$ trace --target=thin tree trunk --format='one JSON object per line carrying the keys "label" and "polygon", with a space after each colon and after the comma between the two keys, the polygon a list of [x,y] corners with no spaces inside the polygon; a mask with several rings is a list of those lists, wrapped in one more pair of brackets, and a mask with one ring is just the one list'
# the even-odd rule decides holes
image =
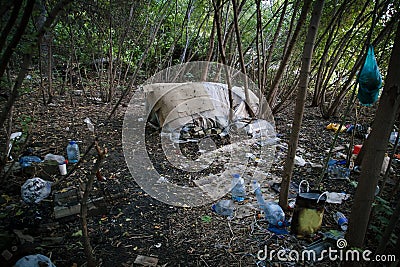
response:
{"label": "thin tree trunk", "polygon": [[323,8],[324,0],[316,0],[313,8],[313,12],[304,46],[299,85],[297,93],[295,112],[288,150],[288,154],[285,161],[280,195],[279,202],[280,206],[284,209],[287,209],[288,205],[288,199],[289,187],[294,167],[294,162],[296,151],[298,144],[300,130],[303,116],[309,78],[314,45]]}
{"label": "thin tree trunk", "polygon": [[223,43],[222,33],[221,26],[220,13],[222,9],[223,5],[222,6],[221,0],[213,0],[214,11],[214,16],[216,21],[216,25],[217,35],[220,53],[220,55],[224,70],[225,70],[226,80],[228,88],[229,110],[229,122],[231,122],[233,118],[233,103],[232,88],[230,76],[228,72],[226,59],[225,50]]}
{"label": "thin tree trunk", "polygon": [[[244,73],[245,77],[245,86],[244,90],[245,94],[245,100],[248,105],[250,104],[249,94],[248,81],[247,77],[246,68],[242,51],[241,37],[240,32],[238,20],[239,11],[237,5],[236,0],[232,0],[233,9],[234,17],[234,25],[236,36],[238,51],[239,55],[239,59],[242,71]],[[243,0],[244,3],[247,0]]]}
{"label": "thin tree trunk", "polygon": [[[37,46],[37,41],[31,45],[30,53],[24,55],[23,62],[15,83],[14,84],[13,89],[9,98],[0,115],[0,127],[3,127],[4,123],[8,116],[10,110],[14,103],[18,97],[18,91],[21,86],[24,79],[31,63],[32,56],[35,46]],[[37,40],[40,40],[45,33],[50,27],[56,18],[58,14],[65,6],[69,4],[73,0],[62,0],[53,8],[43,26],[38,31]],[[35,1],[29,1],[30,3]],[[1,73],[0,77],[3,75]]]}
{"label": "thin tree trunk", "polygon": [[391,56],[384,88],[380,100],[379,106],[377,110],[375,118],[369,138],[369,145],[362,162],[361,174],[354,198],[354,202],[351,213],[347,238],[351,246],[362,247],[367,229],[376,187],[381,169],[384,156],[387,149],[387,142],[399,110],[400,104],[400,86],[398,78],[400,75],[400,27],[398,24],[394,45]]}
{"label": "thin tree trunk", "polygon": [[270,63],[271,63],[273,52],[276,44],[282,27],[288,4],[289,0],[285,0],[283,7],[278,23],[277,27],[270,46],[268,51],[268,55],[264,66],[265,73],[264,74],[263,86],[265,86],[267,76]]}
{"label": "thin tree trunk", "polygon": [[207,81],[208,71],[208,67],[209,63],[212,59],[213,54],[214,50],[215,37],[216,25],[216,21],[214,16],[213,21],[212,29],[211,31],[209,41],[209,45],[208,52],[206,60],[206,66],[203,70],[202,77],[202,81]]}
{"label": "thin tree trunk", "polygon": [[291,55],[298,36],[302,27],[306,20],[307,14],[311,4],[312,0],[305,0],[302,9],[301,14],[297,23],[296,28],[291,39],[286,52],[281,62],[278,70],[273,81],[272,85],[267,98],[269,104],[272,109],[275,104],[278,95],[279,85],[283,76],[284,71]]}
{"label": "thin tree trunk", "polygon": [[8,20],[6,25],[1,33],[0,38],[0,47],[2,48],[6,42],[8,36],[17,18],[22,5],[23,0],[15,0],[13,4],[14,5],[13,10]]}
{"label": "thin tree trunk", "polygon": [[88,232],[87,219],[87,213],[88,209],[87,208],[88,198],[91,192],[96,174],[99,170],[102,162],[107,154],[107,149],[101,150],[96,141],[95,146],[98,154],[96,162],[89,176],[81,202],[81,220],[83,240],[83,245],[84,249],[87,259],[87,267],[93,267],[97,266],[96,261],[90,241]]}
{"label": "thin tree trunk", "polygon": [[52,62],[53,58],[52,49],[52,37],[50,34],[46,34],[46,36],[44,37],[47,47],[48,51],[47,52],[47,68],[48,88],[48,103],[51,103],[53,99],[54,94],[53,90],[52,79],[52,67],[53,69]]}
{"label": "thin tree trunk", "polygon": [[14,52],[16,47],[21,39],[24,33],[32,13],[35,2],[35,0],[32,0],[27,2],[19,25],[17,28],[15,33],[9,44],[2,55],[0,59],[0,76],[1,78],[4,74],[5,70],[11,57]]}

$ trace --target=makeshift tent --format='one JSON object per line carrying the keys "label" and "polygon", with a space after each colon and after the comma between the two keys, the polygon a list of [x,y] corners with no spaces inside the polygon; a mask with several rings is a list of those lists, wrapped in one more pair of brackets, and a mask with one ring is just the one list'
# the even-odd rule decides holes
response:
{"label": "makeshift tent", "polygon": [[366,59],[364,65],[357,78],[359,84],[358,97],[359,101],[364,105],[369,106],[376,102],[379,94],[379,90],[382,86],[382,79],[377,63],[374,53],[373,45],[370,45],[368,51]]}
{"label": "makeshift tent", "polygon": [[[210,126],[225,130],[229,124],[229,93],[227,85],[218,83],[204,82],[190,82],[188,83],[156,83],[143,86],[146,94],[146,110],[150,117],[149,121],[155,125],[163,128],[163,132],[172,133],[171,139],[178,140],[181,133],[181,129],[187,124],[196,121],[206,128]],[[252,119],[249,110],[254,114],[258,114],[259,98],[251,91],[249,91],[249,102],[246,109],[244,88],[240,87],[232,87],[234,117],[232,121],[238,121],[242,119]],[[267,115],[265,115],[261,118],[273,122],[273,120],[268,120]]]}

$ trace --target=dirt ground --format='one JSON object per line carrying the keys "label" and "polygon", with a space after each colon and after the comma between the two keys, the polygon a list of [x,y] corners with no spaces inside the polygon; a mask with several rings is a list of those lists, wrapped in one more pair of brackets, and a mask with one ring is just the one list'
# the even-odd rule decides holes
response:
{"label": "dirt ground", "polygon": [[[106,179],[102,181],[96,180],[91,199],[99,199],[89,218],[89,235],[99,266],[144,266],[135,262],[139,254],[150,257],[159,262],[147,266],[338,266],[340,262],[327,259],[319,262],[282,262],[257,259],[257,253],[267,246],[268,250],[291,249],[300,250],[322,236],[317,233],[313,238],[299,239],[292,235],[277,235],[267,230],[268,226],[256,208],[250,211],[249,216],[230,220],[213,212],[210,205],[196,208],[184,208],[167,205],[152,198],[137,185],[126,165],[122,147],[121,134],[124,114],[129,96],[109,123],[105,119],[113,107],[112,103],[106,104],[73,92],[63,96],[56,96],[52,105],[42,106],[39,94],[24,95],[14,110],[14,118],[32,117],[31,135],[25,148],[31,147],[34,154],[43,158],[48,152],[66,156],[65,149],[70,139],[78,141],[82,154],[93,141],[93,136],[83,121],[88,116],[95,125],[99,144],[108,149],[108,154],[101,168],[101,173]],[[2,251],[8,250],[13,256],[8,260],[0,256],[0,266],[10,266],[24,255],[39,253],[50,257],[56,266],[83,266],[85,262],[80,221],[78,214],[58,219],[54,218],[55,194],[68,188],[81,188],[91,171],[97,153],[93,149],[75,172],[52,187],[52,194],[37,205],[27,205],[21,200],[20,187],[30,175],[16,170],[8,179],[6,185],[0,189],[0,231]],[[300,137],[298,153],[307,162],[313,163],[295,167],[293,182],[298,183],[305,178],[313,186],[321,172],[321,168],[334,135],[333,131],[324,129],[329,122],[339,122],[338,117],[326,122],[320,115],[317,108],[307,108]],[[323,181],[324,190],[349,193],[351,197],[342,204],[326,204],[320,233],[339,229],[333,218],[334,211],[340,211],[349,217],[355,188],[347,180],[331,180],[326,177]],[[286,149],[277,149],[276,158],[271,170],[265,170],[269,178],[264,183],[264,193],[277,199],[279,194],[268,186],[280,181]],[[287,143],[290,133],[293,106],[291,104],[285,111],[275,117],[276,128],[282,144]],[[365,248],[373,249],[377,244],[375,231],[369,229]],[[363,109],[358,123],[371,123],[372,110]],[[346,145],[351,135],[341,134],[337,146]],[[63,178],[57,174],[46,179],[54,182]],[[22,130],[20,124],[16,122],[14,131]],[[357,173],[351,173],[351,180],[357,180]],[[288,210],[285,218],[290,218],[293,212]],[[355,138],[355,143],[361,144],[363,140]],[[352,123],[355,119],[350,117],[346,123]],[[248,202],[255,198],[250,193]],[[398,161],[393,166],[397,171]],[[334,153],[335,158],[341,155]]]}

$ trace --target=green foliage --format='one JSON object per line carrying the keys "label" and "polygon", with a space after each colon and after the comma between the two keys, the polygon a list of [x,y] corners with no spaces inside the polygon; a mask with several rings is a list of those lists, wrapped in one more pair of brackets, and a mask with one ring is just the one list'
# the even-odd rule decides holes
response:
{"label": "green foliage", "polygon": [[[376,197],[374,202],[373,205],[374,211],[374,215],[369,226],[369,228],[373,233],[378,243],[382,237],[383,233],[388,225],[388,224],[393,213],[393,208],[391,207],[389,202],[380,197]],[[394,246],[396,243],[397,238],[395,234],[393,233],[390,238],[388,242],[389,243]]]}
{"label": "green foliage", "polygon": [[23,134],[25,134],[29,132],[29,130],[32,126],[31,124],[34,122],[32,117],[28,115],[22,115],[17,119],[19,123],[22,130]]}

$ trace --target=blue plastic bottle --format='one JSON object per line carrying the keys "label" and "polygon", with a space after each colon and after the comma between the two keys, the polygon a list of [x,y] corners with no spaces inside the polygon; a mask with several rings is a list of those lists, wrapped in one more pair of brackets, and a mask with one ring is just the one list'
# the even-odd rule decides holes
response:
{"label": "blue plastic bottle", "polygon": [[281,207],[276,203],[272,201],[266,202],[265,201],[261,192],[260,185],[257,181],[254,180],[252,184],[252,189],[253,189],[257,199],[257,201],[261,209],[264,211],[265,215],[265,219],[271,224],[275,226],[279,226],[280,227],[284,225],[285,217],[285,215]]}
{"label": "blue plastic bottle", "polygon": [[244,183],[244,179],[238,174],[233,174],[232,187],[231,193],[232,197],[233,200],[239,202],[243,202],[246,196],[246,192]]}
{"label": "blue plastic bottle", "polygon": [[80,157],[78,143],[77,145],[76,141],[70,141],[67,147],[67,151],[68,161],[70,163],[76,163],[78,162]]}

